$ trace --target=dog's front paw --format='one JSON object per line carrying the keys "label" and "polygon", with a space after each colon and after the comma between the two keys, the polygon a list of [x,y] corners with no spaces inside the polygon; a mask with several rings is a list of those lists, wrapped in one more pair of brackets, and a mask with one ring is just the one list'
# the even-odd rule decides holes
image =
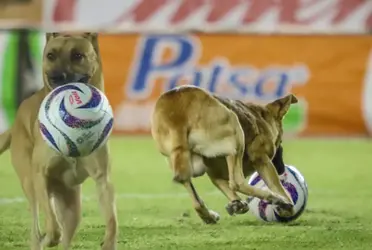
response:
{"label": "dog's front paw", "polygon": [[197,211],[197,212],[199,216],[203,221],[204,223],[209,224],[216,224],[219,220],[220,219],[220,215],[216,212],[212,210],[205,210],[203,211]]}
{"label": "dog's front paw", "polygon": [[271,192],[267,200],[271,204],[280,206],[284,209],[288,209],[294,206],[293,202],[292,200],[288,200],[287,198],[275,193]]}
{"label": "dog's front paw", "polygon": [[209,216],[210,217],[203,221],[207,224],[216,224],[220,219],[220,215],[216,212],[212,210],[208,210]]}
{"label": "dog's front paw", "polygon": [[185,183],[188,179],[185,177],[181,175],[178,174],[173,177],[173,181],[177,183]]}
{"label": "dog's front paw", "polygon": [[173,181],[179,183],[184,183],[190,180],[191,178],[191,172],[187,171],[179,171],[175,172],[175,173],[173,177]]}
{"label": "dog's front paw", "polygon": [[232,216],[236,214],[244,214],[248,212],[249,211],[249,207],[247,202],[245,201],[239,200],[235,200],[231,202],[226,206],[226,210],[230,216]]}
{"label": "dog's front paw", "polygon": [[116,244],[113,242],[101,242],[101,249],[104,250],[116,250],[117,248],[116,249]]}
{"label": "dog's front paw", "polygon": [[61,240],[61,234],[59,232],[55,232],[52,234],[44,234],[41,238],[41,245],[49,248],[57,246],[60,242]]}
{"label": "dog's front paw", "polygon": [[275,208],[276,212],[282,217],[289,217],[294,215],[294,206],[290,205],[280,205]]}

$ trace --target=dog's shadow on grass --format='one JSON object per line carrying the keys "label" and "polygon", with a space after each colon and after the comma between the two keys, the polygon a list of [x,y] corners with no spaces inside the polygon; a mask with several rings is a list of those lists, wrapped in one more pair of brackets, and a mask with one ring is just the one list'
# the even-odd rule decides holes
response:
{"label": "dog's shadow on grass", "polygon": [[[297,220],[285,223],[269,222],[260,221],[250,214],[240,215],[232,217],[222,214],[220,221],[216,224],[212,225],[206,225],[191,211],[185,212],[179,216],[167,221],[166,223],[162,224],[158,222],[152,224],[151,222],[128,225],[122,224],[119,229],[125,231],[129,230],[134,234],[139,233],[143,230],[150,231],[155,233],[158,232],[172,234],[175,229],[195,230],[196,231],[208,228],[213,229],[219,229],[227,227],[241,227],[250,228],[291,227],[301,228],[306,227],[316,227],[320,226],[327,227],[333,227],[338,224],[358,221],[363,221],[363,218],[354,216],[355,217],[348,217],[340,213],[336,213],[333,211],[318,209],[307,209]],[[98,230],[96,229],[104,230],[104,225],[91,225],[85,230]]]}
{"label": "dog's shadow on grass", "polygon": [[[239,219],[232,218],[228,219],[229,220],[227,223],[234,226],[255,227],[307,227],[323,225],[333,225],[350,221],[363,221],[363,218],[356,216],[346,216],[343,214],[328,210],[318,209],[312,209],[310,208],[305,210],[303,214],[297,219],[295,221],[279,223],[277,222],[265,222],[257,219],[253,216],[249,214],[246,218],[242,219],[237,216],[235,217]],[[226,220],[225,216],[222,220]],[[239,215],[240,217],[245,215]]]}

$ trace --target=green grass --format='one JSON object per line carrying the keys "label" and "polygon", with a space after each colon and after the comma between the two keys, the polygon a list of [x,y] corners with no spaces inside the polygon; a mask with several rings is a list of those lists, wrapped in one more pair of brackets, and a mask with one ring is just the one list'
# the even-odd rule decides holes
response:
{"label": "green grass", "polygon": [[[118,196],[117,204],[120,227],[119,250],[136,249],[206,249],[257,249],[284,250],[311,249],[345,249],[349,250],[371,249],[372,243],[372,142],[360,140],[295,140],[286,142],[284,148],[286,162],[295,165],[304,175],[308,183],[310,195],[307,210],[298,220],[286,225],[261,223],[249,214],[231,217],[225,212],[224,207],[227,202],[223,195],[219,195],[205,176],[195,181],[196,189],[209,207],[221,214],[221,221],[216,225],[204,225],[192,210],[191,203],[184,189],[171,181],[172,175],[163,158],[157,153],[151,138],[128,138],[124,137],[111,139],[111,144],[113,163],[113,178]],[[0,204],[0,250],[28,249],[29,231],[31,221],[26,202]],[[74,242],[74,249],[97,250],[105,230],[96,200],[83,200],[83,220]],[[23,197],[19,182],[9,160],[9,153],[1,155],[0,178],[0,198]],[[90,179],[84,185],[84,196],[94,196],[94,185]],[[124,194],[143,194],[133,198]]]}

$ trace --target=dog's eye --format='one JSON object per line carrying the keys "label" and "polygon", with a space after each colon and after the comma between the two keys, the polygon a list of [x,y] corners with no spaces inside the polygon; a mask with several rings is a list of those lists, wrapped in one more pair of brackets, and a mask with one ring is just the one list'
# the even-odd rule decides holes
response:
{"label": "dog's eye", "polygon": [[53,53],[49,53],[48,52],[47,57],[50,61],[54,61],[56,58],[56,57]]}
{"label": "dog's eye", "polygon": [[84,57],[83,54],[79,53],[72,53],[71,58],[71,59],[75,61],[79,61]]}

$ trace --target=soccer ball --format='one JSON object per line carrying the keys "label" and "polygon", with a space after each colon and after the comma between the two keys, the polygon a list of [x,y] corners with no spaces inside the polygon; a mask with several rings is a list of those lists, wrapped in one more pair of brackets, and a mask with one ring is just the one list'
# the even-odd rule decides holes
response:
{"label": "soccer ball", "polygon": [[72,157],[80,157],[89,155],[106,143],[113,127],[113,112],[108,100],[104,93],[91,85],[80,83],[71,83],[56,88],[49,93],[44,99],[40,107],[38,117],[41,135],[48,145],[55,150],[65,156]]}
{"label": "soccer ball", "polygon": [[[307,203],[308,197],[308,189],[307,184],[302,174],[293,166],[286,165],[285,173],[279,177],[284,187],[288,192],[291,196],[294,203],[294,215],[289,217],[284,217],[279,215],[277,211],[277,206],[269,204],[265,201],[255,197],[248,197],[248,201],[251,215],[252,214],[259,219],[268,222],[288,222],[292,221],[296,219],[302,214],[305,209]],[[266,185],[256,171],[249,179],[248,184],[263,189],[268,189]]]}

